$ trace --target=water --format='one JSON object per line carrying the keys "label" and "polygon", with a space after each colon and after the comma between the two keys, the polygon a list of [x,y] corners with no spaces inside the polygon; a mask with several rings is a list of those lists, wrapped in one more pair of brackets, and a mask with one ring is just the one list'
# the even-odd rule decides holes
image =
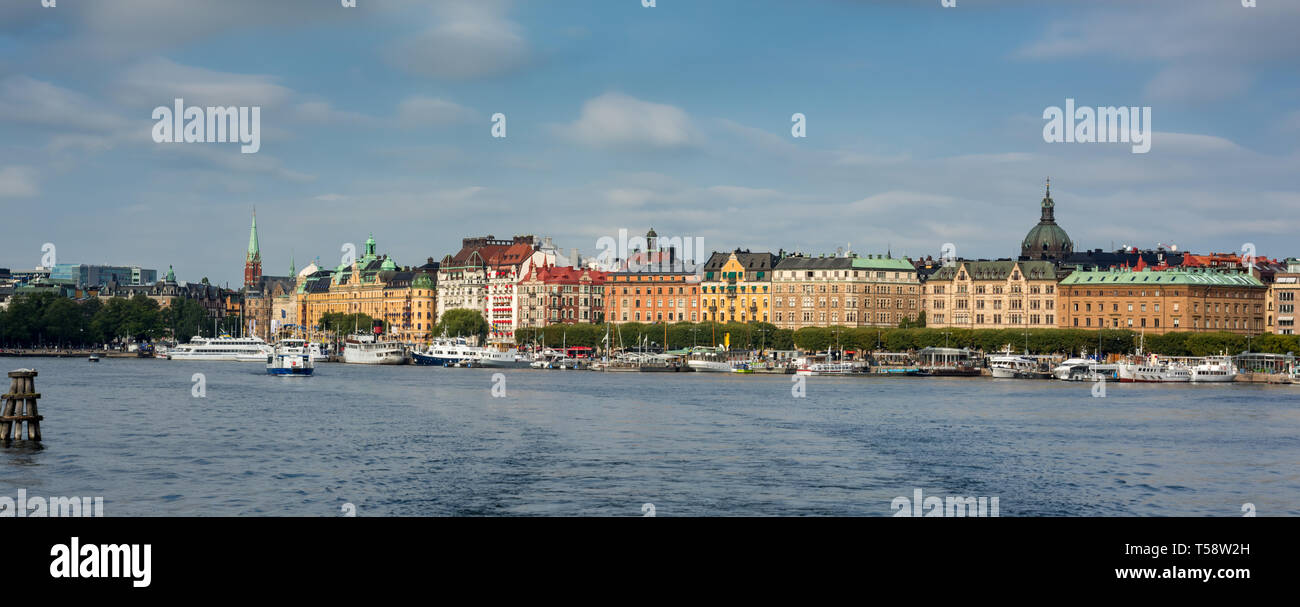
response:
{"label": "water", "polygon": [[[1300,386],[1109,384],[1106,398],[1093,398],[1088,383],[950,378],[807,378],[806,398],[791,397],[791,376],[504,370],[506,398],[492,398],[493,370],[321,364],[312,378],[267,377],[261,365],[110,358],[94,365],[81,359],[3,358],[7,368],[36,367],[45,442],[39,450],[26,446],[0,449],[0,496],[103,496],[105,515],[340,515],[345,504],[354,504],[357,515],[642,515],[642,504],[653,503],[657,515],[891,515],[890,500],[922,488],[926,496],[999,497],[1001,516],[1241,515],[1242,503],[1253,503],[1259,515],[1300,515]],[[194,373],[206,375],[206,398],[192,398]]]}

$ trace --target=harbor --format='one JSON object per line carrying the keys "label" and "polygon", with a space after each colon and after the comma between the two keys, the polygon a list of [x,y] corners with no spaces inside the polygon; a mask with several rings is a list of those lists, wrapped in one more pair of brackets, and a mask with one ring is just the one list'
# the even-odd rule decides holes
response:
{"label": "harbor", "polygon": [[[336,516],[342,504],[353,503],[361,515],[561,515],[640,516],[640,505],[652,501],[662,516],[819,515],[890,516],[889,500],[918,486],[949,495],[1000,495],[1002,516],[1238,516],[1241,501],[1253,501],[1262,513],[1300,515],[1288,491],[1277,491],[1277,471],[1300,456],[1300,419],[1293,386],[1110,384],[1105,398],[1094,398],[1087,383],[956,378],[808,377],[803,398],[793,397],[791,376],[708,373],[655,374],[542,372],[522,368],[498,370],[392,365],[319,364],[313,377],[291,381],[265,375],[261,364],[112,359],[95,366],[78,359],[20,358],[8,362],[40,371],[43,447],[10,447],[5,453],[0,494],[35,487],[52,494],[104,496],[105,515]],[[193,396],[195,372],[206,376],[205,397]],[[494,374],[500,373],[505,396],[493,396]]]}

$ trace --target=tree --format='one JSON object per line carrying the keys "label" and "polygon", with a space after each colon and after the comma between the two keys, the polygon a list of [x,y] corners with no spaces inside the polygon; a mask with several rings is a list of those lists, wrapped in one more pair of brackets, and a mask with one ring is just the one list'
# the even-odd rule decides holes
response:
{"label": "tree", "polygon": [[476,310],[458,308],[446,311],[431,332],[431,336],[468,337],[473,336],[478,338],[479,344],[485,340],[490,328],[480,312]]}

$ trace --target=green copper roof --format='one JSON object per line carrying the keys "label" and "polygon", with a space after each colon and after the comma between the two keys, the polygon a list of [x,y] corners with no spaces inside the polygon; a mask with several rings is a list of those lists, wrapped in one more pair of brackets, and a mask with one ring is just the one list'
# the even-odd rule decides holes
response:
{"label": "green copper roof", "polygon": [[1047,186],[1045,195],[1041,202],[1041,209],[1040,222],[1031,229],[1022,242],[1021,255],[1032,258],[1040,257],[1044,255],[1054,259],[1060,259],[1073,252],[1073,244],[1064,229],[1055,223],[1054,212],[1054,202],[1050,196],[1050,179]]}
{"label": "green copper roof", "polygon": [[386,257],[381,265],[381,271],[389,271],[396,270],[397,268],[396,264],[392,261],[391,257]]}
{"label": "green copper roof", "polygon": [[176,281],[174,272],[171,265],[169,265],[169,269],[165,279],[166,282],[173,283]]}
{"label": "green copper roof", "polygon": [[260,252],[257,234],[256,217],[255,211],[254,211],[251,225],[247,256],[247,261],[260,261]]}
{"label": "green copper roof", "polygon": [[1250,274],[1204,270],[1158,270],[1145,269],[1141,271],[1113,270],[1089,271],[1075,271],[1060,282],[1062,286],[1080,286],[1110,284],[1140,285],[1147,286],[1174,285],[1236,286],[1251,287],[1264,287],[1263,283]]}

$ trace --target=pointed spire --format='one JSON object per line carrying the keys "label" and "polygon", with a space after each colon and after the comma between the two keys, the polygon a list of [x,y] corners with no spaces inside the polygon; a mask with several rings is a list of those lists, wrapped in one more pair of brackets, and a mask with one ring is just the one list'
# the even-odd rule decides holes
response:
{"label": "pointed spire", "polygon": [[257,232],[256,219],[256,213],[254,207],[247,252],[246,261],[255,261],[260,262],[260,251]]}
{"label": "pointed spire", "polygon": [[290,279],[291,278],[295,277],[297,273],[296,270],[296,259],[294,255],[291,250],[291,265],[289,275]]}

